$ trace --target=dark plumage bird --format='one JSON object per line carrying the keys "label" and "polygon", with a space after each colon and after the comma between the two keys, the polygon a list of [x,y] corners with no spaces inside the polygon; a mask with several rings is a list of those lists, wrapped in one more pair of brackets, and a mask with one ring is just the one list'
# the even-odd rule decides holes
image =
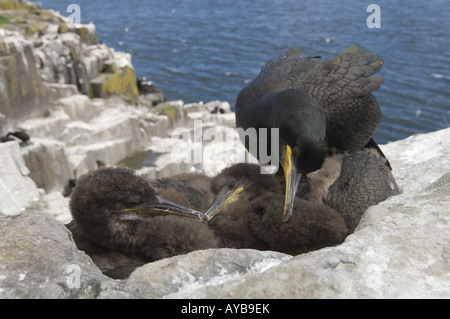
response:
{"label": "dark plumage bird", "polygon": [[349,233],[342,216],[335,210],[324,204],[295,198],[293,208],[293,216],[289,221],[285,222],[281,221],[279,217],[279,211],[284,207],[284,198],[283,194],[267,194],[269,195],[259,197],[252,202],[252,209],[249,214],[250,216],[248,220],[250,230],[258,239],[265,249],[277,251],[293,255],[296,255],[330,246],[334,246],[342,243]]}
{"label": "dark plumage bird", "polygon": [[296,199],[293,206],[294,216],[287,222],[282,222],[278,215],[284,204],[284,196],[280,185],[276,177],[270,174],[260,174],[260,166],[252,164],[236,164],[224,170],[211,180],[211,189],[217,196],[216,200],[210,209],[214,210],[217,206],[221,206],[221,212],[208,222],[208,226],[215,232],[221,247],[248,248],[264,250],[273,250],[290,254],[297,254],[341,243],[348,234],[343,218],[333,209],[321,203],[309,202],[305,200]]}
{"label": "dark plumage bird", "polygon": [[76,185],[76,179],[74,178],[70,178],[72,179],[69,179],[65,187],[64,188],[63,194],[65,197],[69,197],[71,194],[73,189]]}
{"label": "dark plumage bird", "polygon": [[16,139],[9,137],[4,136],[0,137],[0,142],[3,143],[11,141],[13,141]]}
{"label": "dark plumage bird", "polygon": [[11,136],[13,136],[19,139],[24,143],[25,143],[29,142],[30,138],[30,137],[26,132],[22,131],[18,131],[14,132],[9,132],[6,136],[7,138]]}
{"label": "dark plumage bird", "polygon": [[[246,86],[238,95],[236,102],[236,119],[237,127],[247,130],[249,128],[279,128],[280,147],[279,151],[286,182],[286,197],[282,220],[287,221],[291,217],[296,190],[302,174],[313,172],[321,167],[329,151],[356,151],[363,148],[370,140],[381,118],[379,106],[372,92],[379,88],[384,78],[371,76],[381,69],[382,59],[373,55],[371,51],[361,51],[357,44],[346,49],[336,57],[322,62],[313,57],[299,57],[298,50],[290,50],[286,56],[265,65],[257,77]],[[268,131],[267,147],[270,151],[270,131]],[[246,142],[247,149],[252,150]]]}
{"label": "dark plumage bird", "polygon": [[100,160],[96,160],[97,168],[101,168],[106,166],[106,163],[104,161]]}
{"label": "dark plumage bird", "polygon": [[[155,180],[152,185],[162,196],[178,204],[202,211],[205,211],[209,218],[208,227],[218,235],[216,237],[219,242],[219,247],[241,247],[243,244],[235,244],[246,240],[247,236],[246,231],[246,220],[241,218],[245,216],[245,201],[242,201],[241,205],[235,206],[229,204],[240,199],[240,193],[244,190],[243,186],[248,186],[248,181],[252,179],[249,174],[253,175],[254,170],[245,170],[246,166],[240,169],[241,165],[247,164],[236,164],[230,168],[226,169],[214,178],[201,174],[183,174]],[[228,178],[226,172],[230,170],[239,171],[239,178]],[[235,221],[231,224],[227,224],[226,220],[231,219]],[[253,188],[248,191],[255,192]]]}
{"label": "dark plumage bird", "polygon": [[117,251],[106,248],[87,238],[84,235],[74,220],[64,225],[72,234],[73,239],[78,249],[85,252],[105,275],[115,279],[125,279],[138,267],[142,266],[147,262],[146,259],[139,256],[132,256],[128,254],[121,253]]}
{"label": "dark plumage bird", "polygon": [[347,154],[335,154],[327,158],[322,168],[303,177],[299,187],[298,196],[312,202],[323,203],[337,210],[344,219],[349,232],[353,232],[357,226],[363,214],[370,206],[375,205],[385,200],[389,197],[401,193],[392,174],[390,166],[386,159],[377,146],[376,148],[368,148]]}
{"label": "dark plumage bird", "polygon": [[218,175],[211,179],[211,189],[215,199],[209,208],[207,212],[218,210],[219,212],[215,217],[208,222],[208,226],[214,231],[220,243],[221,247],[262,249],[267,249],[250,230],[248,225],[249,213],[252,208],[252,202],[255,198],[268,194],[281,192],[280,185],[277,180],[273,175],[260,173],[260,165],[240,163],[227,168],[223,169]]}
{"label": "dark plumage bird", "polygon": [[179,254],[183,254],[194,250],[210,248],[219,246],[213,233],[203,222],[190,218],[183,218],[179,216],[208,219],[203,213],[178,205],[159,196],[151,186],[151,180],[144,176],[138,175],[131,169],[123,167],[104,167],[91,172],[79,178],[70,199],[70,209],[78,230],[86,239],[103,248],[104,253],[117,253],[131,258],[133,264],[152,261]]}

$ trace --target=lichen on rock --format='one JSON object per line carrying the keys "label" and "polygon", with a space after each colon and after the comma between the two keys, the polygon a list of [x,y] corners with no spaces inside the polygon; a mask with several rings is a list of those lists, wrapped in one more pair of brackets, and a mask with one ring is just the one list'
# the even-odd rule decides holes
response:
{"label": "lichen on rock", "polygon": [[106,72],[102,73],[90,82],[89,95],[92,98],[107,98],[113,95],[123,96],[130,99],[137,99],[139,94],[136,83],[136,79],[134,69],[128,65],[124,66],[123,68],[119,68],[115,63],[109,63]]}

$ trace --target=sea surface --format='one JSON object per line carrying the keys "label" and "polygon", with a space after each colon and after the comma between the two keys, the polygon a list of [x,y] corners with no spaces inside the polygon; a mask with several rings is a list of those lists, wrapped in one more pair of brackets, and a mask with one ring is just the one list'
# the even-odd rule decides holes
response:
{"label": "sea surface", "polygon": [[[170,100],[182,99],[185,103],[217,100],[228,101],[234,110],[235,98],[240,90],[259,73],[262,65],[292,47],[302,47],[305,55],[320,55],[324,59],[331,58],[350,45],[357,43],[384,59],[384,66],[379,74],[385,78],[385,82],[375,94],[381,106],[383,117],[374,137],[380,144],[404,138],[416,133],[432,132],[450,126],[450,1],[446,0],[390,0],[350,1],[316,0],[312,1],[292,0],[261,0],[249,1],[227,0],[154,0],[148,1],[124,0],[41,0],[43,9],[53,9],[68,17],[73,11],[66,12],[69,4],[77,4],[80,8],[81,23],[94,22],[99,40],[116,50],[130,52],[137,76],[145,77],[163,90],[165,96]],[[368,19],[372,22],[380,21],[380,28],[369,28],[366,21],[373,11],[367,12],[367,8],[371,3],[378,4],[380,11],[379,20]]]}

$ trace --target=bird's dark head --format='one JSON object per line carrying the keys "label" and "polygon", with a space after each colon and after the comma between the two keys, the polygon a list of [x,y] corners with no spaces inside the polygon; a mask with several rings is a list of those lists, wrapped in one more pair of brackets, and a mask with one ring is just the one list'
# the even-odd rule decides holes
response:
{"label": "bird's dark head", "polygon": [[82,176],[77,182],[70,199],[70,207],[73,218],[87,236],[95,237],[96,234],[101,235],[106,233],[112,224],[116,223],[121,223],[132,220],[138,220],[156,215],[167,214],[198,218],[204,218],[204,214],[168,201],[159,196],[150,185],[150,181],[147,176],[137,174],[131,169],[123,167],[105,167],[93,171]]}
{"label": "bird's dark head", "polygon": [[279,113],[275,116],[273,125],[278,125],[279,129],[279,137],[280,143],[279,148],[281,164],[284,172],[286,187],[285,205],[283,213],[283,221],[289,220],[292,215],[293,205],[297,188],[302,174],[307,174],[322,167],[327,151],[325,142],[326,124],[326,119],[324,111],[312,97],[302,91],[293,89],[290,89],[277,93],[277,102],[279,105]]}
{"label": "bird's dark head", "polygon": [[97,218],[102,219],[107,218],[111,215],[116,214],[121,214],[128,208],[132,208],[141,204],[145,201],[155,201],[157,197],[156,193],[150,186],[146,178],[143,176],[136,175],[134,171],[128,168],[122,167],[113,168],[109,167],[98,169],[84,175],[78,180],[70,201],[71,210],[74,218],[88,215],[93,219]]}
{"label": "bird's dark head", "polygon": [[[281,144],[281,165],[284,170],[290,170],[286,166],[288,158],[286,158],[287,154],[290,154],[292,166],[298,174],[307,174],[311,172],[315,171],[321,168],[325,160],[327,153],[327,149],[324,145],[324,143],[317,142],[313,143],[303,142],[302,143],[290,144],[287,143]],[[288,152],[288,145],[290,149]]]}
{"label": "bird's dark head", "polygon": [[242,194],[246,199],[251,200],[265,192],[279,192],[280,185],[274,176],[270,174],[261,174],[261,166],[255,164],[239,163],[224,169],[216,176],[212,179],[211,184],[212,191],[217,194],[223,189],[229,188],[230,189],[241,187],[245,190]]}
{"label": "bird's dark head", "polygon": [[214,201],[206,213],[207,215],[212,214],[213,217],[216,214],[224,207],[236,201],[241,200],[249,201],[261,195],[266,192],[280,192],[280,185],[274,175],[268,174],[261,174],[261,166],[254,164],[240,163],[224,169],[216,176],[211,181],[211,190],[216,196]]}

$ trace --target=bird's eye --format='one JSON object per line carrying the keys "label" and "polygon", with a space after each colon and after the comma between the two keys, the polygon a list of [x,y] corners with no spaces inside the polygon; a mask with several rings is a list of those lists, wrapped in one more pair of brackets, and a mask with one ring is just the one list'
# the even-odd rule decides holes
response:
{"label": "bird's eye", "polygon": [[141,204],[141,200],[137,197],[127,197],[122,199],[124,204],[127,208],[131,208],[136,206],[140,204]]}
{"label": "bird's eye", "polygon": [[301,153],[299,148],[298,147],[294,147],[293,152],[294,157],[300,157],[300,153]]}
{"label": "bird's eye", "polygon": [[234,188],[235,184],[233,180],[232,182],[229,183],[229,188],[231,188],[229,189]]}
{"label": "bird's eye", "polygon": [[127,208],[131,208],[136,206],[140,204],[139,203],[138,201],[127,201],[125,204],[125,205]]}

